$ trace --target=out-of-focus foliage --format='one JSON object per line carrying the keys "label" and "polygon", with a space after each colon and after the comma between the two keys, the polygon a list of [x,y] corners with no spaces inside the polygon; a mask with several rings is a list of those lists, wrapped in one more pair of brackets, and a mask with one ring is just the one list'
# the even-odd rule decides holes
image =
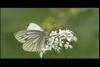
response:
{"label": "out-of-focus foliage", "polygon": [[39,57],[38,53],[33,53],[24,51],[22,48],[22,44],[20,43],[15,39],[13,34],[16,32],[27,28],[27,26],[30,22],[34,22],[38,24],[43,27],[43,28],[48,30],[49,32],[53,30],[60,29],[58,28],[65,29],[66,27],[68,28],[75,32],[76,37],[77,35],[78,42],[76,43],[72,43],[73,45],[73,49],[63,50],[59,53],[58,54],[53,51],[51,51],[46,54],[44,54],[43,58],[99,58],[99,9],[97,8],[1,8],[1,58],[39,58]]}

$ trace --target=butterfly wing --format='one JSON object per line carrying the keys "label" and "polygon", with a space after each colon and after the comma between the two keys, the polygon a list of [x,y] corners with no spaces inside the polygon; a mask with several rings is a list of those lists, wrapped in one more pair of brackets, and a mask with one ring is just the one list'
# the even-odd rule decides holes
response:
{"label": "butterfly wing", "polygon": [[26,30],[24,30],[14,33],[15,38],[20,42],[23,43],[25,43],[25,39],[26,35],[25,34]]}
{"label": "butterfly wing", "polygon": [[23,44],[23,49],[26,51],[32,52],[39,51],[37,52],[41,51],[45,44],[45,37],[43,33],[38,31],[36,31],[38,35],[38,33],[40,33],[38,37],[35,37],[30,39]]}
{"label": "butterfly wing", "polygon": [[15,37],[19,42],[24,43],[31,38],[35,38],[39,36],[40,36],[35,30],[31,31],[21,30],[23,31],[20,31],[14,34]]}
{"label": "butterfly wing", "polygon": [[37,51],[37,48],[38,42],[40,38],[41,37],[38,37],[34,39],[31,39],[27,41],[23,44],[23,49],[26,51],[32,52]]}
{"label": "butterfly wing", "polygon": [[31,22],[28,26],[27,29],[28,30],[35,30],[44,31],[40,26],[36,24]]}

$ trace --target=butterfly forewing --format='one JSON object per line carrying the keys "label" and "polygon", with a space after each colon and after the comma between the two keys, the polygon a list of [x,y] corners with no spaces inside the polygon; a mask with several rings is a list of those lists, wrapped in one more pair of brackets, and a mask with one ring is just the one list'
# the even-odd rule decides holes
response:
{"label": "butterfly forewing", "polygon": [[23,30],[21,31],[20,31],[14,34],[15,37],[19,42],[24,43],[31,38],[35,38],[39,36],[40,36],[37,32],[33,31],[29,31]]}
{"label": "butterfly forewing", "polygon": [[21,30],[23,31],[20,31],[16,33],[14,33],[15,38],[20,42],[23,43],[26,41],[23,39],[25,36],[25,34],[26,30]]}

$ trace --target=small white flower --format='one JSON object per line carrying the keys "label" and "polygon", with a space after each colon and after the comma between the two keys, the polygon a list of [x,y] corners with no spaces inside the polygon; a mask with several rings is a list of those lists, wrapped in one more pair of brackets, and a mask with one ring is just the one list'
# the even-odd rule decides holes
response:
{"label": "small white flower", "polygon": [[72,37],[67,37],[67,39],[70,43],[72,41]]}
{"label": "small white flower", "polygon": [[66,44],[64,45],[65,49],[68,49],[68,44]]}
{"label": "small white flower", "polygon": [[59,44],[60,47],[63,47],[64,40],[63,42],[62,40]]}
{"label": "small white flower", "polygon": [[56,51],[59,53],[61,49],[60,47],[57,47]]}
{"label": "small white flower", "polygon": [[76,43],[77,41],[77,39],[75,35],[73,38],[73,39]]}
{"label": "small white flower", "polygon": [[57,31],[52,31],[50,34],[50,36],[57,35]]}
{"label": "small white flower", "polygon": [[57,45],[59,42],[58,38],[55,38],[55,40],[54,44]]}
{"label": "small white flower", "polygon": [[43,55],[43,52],[40,52],[40,56],[42,59]]}
{"label": "small white flower", "polygon": [[70,49],[71,48],[72,50],[73,46],[72,45],[68,45]]}

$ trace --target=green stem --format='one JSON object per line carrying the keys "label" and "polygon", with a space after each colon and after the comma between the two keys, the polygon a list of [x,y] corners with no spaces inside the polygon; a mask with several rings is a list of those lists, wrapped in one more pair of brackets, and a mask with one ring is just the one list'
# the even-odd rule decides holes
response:
{"label": "green stem", "polygon": [[62,52],[64,56],[64,58],[68,58],[67,57],[66,51],[64,47],[62,47]]}

